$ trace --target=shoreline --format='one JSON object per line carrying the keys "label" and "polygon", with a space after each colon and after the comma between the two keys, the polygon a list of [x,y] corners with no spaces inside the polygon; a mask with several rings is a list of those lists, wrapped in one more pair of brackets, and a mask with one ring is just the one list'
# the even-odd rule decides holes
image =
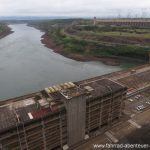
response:
{"label": "shoreline", "polygon": [[46,47],[51,49],[56,53],[63,55],[65,57],[78,61],[86,62],[89,61],[99,61],[107,65],[116,66],[118,66],[124,63],[131,63],[131,64],[133,63],[142,64],[146,63],[146,61],[137,59],[129,58],[114,56],[94,56],[78,54],[73,53],[73,54],[66,53],[63,51],[63,47],[61,46],[56,45],[54,41],[49,37],[48,36],[46,32],[45,33],[41,38],[42,38],[41,41]]}
{"label": "shoreline", "polygon": [[0,33],[0,39],[1,39],[8,35],[13,33],[15,31],[12,31],[10,27],[7,26],[7,29],[4,31]]}

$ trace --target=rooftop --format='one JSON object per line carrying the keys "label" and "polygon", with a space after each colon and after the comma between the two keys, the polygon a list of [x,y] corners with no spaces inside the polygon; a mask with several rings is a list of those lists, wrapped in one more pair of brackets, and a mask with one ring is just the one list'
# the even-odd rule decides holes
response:
{"label": "rooftop", "polygon": [[68,100],[74,98],[72,97],[76,97],[87,94],[84,92],[85,91],[80,88],[76,86],[75,87],[63,90],[60,91],[60,92],[65,98],[66,99]]}
{"label": "rooftop", "polygon": [[90,82],[85,83],[80,85],[80,87],[81,87],[87,91],[88,92],[90,92],[93,97],[102,97],[108,94],[114,93],[123,89],[126,89],[126,87],[120,84],[115,82],[108,79],[102,79],[98,80]]}
{"label": "rooftop", "polygon": [[27,99],[20,99],[19,101],[13,102],[9,104],[0,106],[0,132],[4,131],[10,128],[23,123],[26,123],[32,120],[36,120],[40,118],[54,113],[55,112],[59,112],[59,108],[61,108],[57,106],[61,104],[59,103],[51,101],[50,101],[46,98],[42,96],[42,94],[40,95],[36,95]]}

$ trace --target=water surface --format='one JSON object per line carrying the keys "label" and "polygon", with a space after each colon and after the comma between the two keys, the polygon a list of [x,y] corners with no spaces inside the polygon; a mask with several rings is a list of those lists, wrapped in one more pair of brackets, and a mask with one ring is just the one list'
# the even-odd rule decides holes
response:
{"label": "water surface", "polygon": [[100,62],[81,62],[72,60],[53,52],[52,50],[45,47],[41,42],[41,37],[44,33],[32,27],[30,27],[25,24],[15,24],[10,26],[14,32],[11,34],[0,40],[0,100],[6,99],[23,95],[37,91],[49,86],[61,83],[68,81],[77,81],[97,76],[116,71],[121,70],[121,68],[116,66],[109,66],[104,64]]}

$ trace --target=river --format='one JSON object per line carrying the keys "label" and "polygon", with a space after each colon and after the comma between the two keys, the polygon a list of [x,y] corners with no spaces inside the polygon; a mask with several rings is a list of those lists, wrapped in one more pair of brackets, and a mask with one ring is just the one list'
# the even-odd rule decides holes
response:
{"label": "river", "polygon": [[35,92],[49,86],[70,81],[77,81],[93,77],[102,75],[108,73],[121,70],[120,66],[109,66],[104,64],[100,62],[81,62],[69,59],[65,57],[53,52],[53,50],[46,48],[41,42],[41,37],[44,33],[32,27],[30,27],[25,24],[12,24],[14,25],[9,25],[12,29],[13,33],[7,36],[0,40],[0,100],[8,99],[11,98],[16,97],[30,93]]}

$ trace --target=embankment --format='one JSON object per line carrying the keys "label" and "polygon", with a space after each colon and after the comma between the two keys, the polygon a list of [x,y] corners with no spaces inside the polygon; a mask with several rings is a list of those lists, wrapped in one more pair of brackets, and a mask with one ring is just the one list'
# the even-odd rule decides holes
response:
{"label": "embankment", "polygon": [[130,64],[135,63],[133,64],[137,63],[137,65],[140,64],[144,64],[145,62],[145,61],[137,59],[130,58],[126,57],[110,56],[111,57],[105,56],[98,56],[86,55],[71,53],[65,52],[64,48],[63,47],[63,46],[58,45],[53,41],[54,40],[50,38],[46,32],[42,37],[42,38],[41,42],[47,47],[51,49],[55,52],[60,54],[68,58],[73,59],[79,61],[100,61],[104,63],[105,64],[115,66],[119,65],[123,63],[132,63]]}
{"label": "embankment", "polygon": [[13,32],[10,27],[7,26],[4,30],[5,31],[0,32],[0,39],[3,38],[8,35],[12,33],[13,33]]}

